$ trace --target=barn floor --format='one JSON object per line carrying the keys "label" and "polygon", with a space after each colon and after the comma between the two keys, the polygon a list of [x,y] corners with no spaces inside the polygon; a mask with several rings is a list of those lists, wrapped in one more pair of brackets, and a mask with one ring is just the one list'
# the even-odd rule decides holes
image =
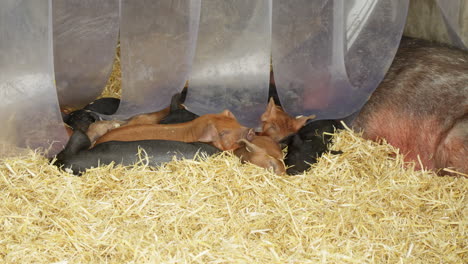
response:
{"label": "barn floor", "polygon": [[0,187],[2,194],[0,210],[0,259],[3,263],[247,263],[463,263],[468,259],[467,222],[468,211],[467,207],[468,179],[463,177],[439,177],[430,172],[413,171],[411,164],[405,167],[401,155],[392,155],[396,150],[390,146],[367,141],[350,131],[343,131],[336,134],[333,149],[344,151],[343,155],[326,155],[305,174],[296,176],[277,176],[253,165],[241,164],[236,157],[226,154],[197,161],[174,161],[156,169],[144,166],[144,160],[138,168],[110,167],[93,169],[81,177],[76,177],[60,171],[41,156],[32,152],[24,157],[5,159],[0,162]]}

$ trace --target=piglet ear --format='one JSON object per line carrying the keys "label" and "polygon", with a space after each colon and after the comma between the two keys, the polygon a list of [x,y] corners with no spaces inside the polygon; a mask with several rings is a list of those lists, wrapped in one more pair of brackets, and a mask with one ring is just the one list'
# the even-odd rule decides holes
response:
{"label": "piglet ear", "polygon": [[225,110],[222,112],[221,111],[221,115],[223,115],[231,118],[236,119],[236,118],[232,112],[227,109]]}
{"label": "piglet ear", "polygon": [[269,120],[270,119],[274,119],[276,116],[276,111],[277,107],[274,101],[273,97],[271,97],[267,106],[266,111],[262,114],[261,119],[262,122],[265,122]]}
{"label": "piglet ear", "polygon": [[210,123],[204,129],[201,136],[198,139],[198,141],[203,142],[214,142],[219,140],[219,137],[217,129],[214,124]]}
{"label": "piglet ear", "polygon": [[283,164],[278,161],[269,160],[268,163],[269,165],[273,170],[276,174],[281,175],[285,174],[286,171],[285,168],[284,164]]}
{"label": "piglet ear", "polygon": [[295,131],[296,132],[303,127],[308,120],[313,119],[317,116],[314,115],[310,115],[312,116],[299,116],[294,119],[293,123],[293,127]]}
{"label": "piglet ear", "polygon": [[247,140],[243,139],[242,139],[237,142],[242,143],[244,144],[247,151],[250,152],[258,153],[260,152],[264,152],[264,150],[263,149],[259,147]]}

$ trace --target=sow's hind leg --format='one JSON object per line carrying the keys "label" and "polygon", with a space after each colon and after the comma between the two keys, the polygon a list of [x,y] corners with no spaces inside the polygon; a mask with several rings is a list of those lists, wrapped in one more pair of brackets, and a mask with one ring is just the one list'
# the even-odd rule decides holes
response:
{"label": "sow's hind leg", "polygon": [[[436,154],[436,161],[437,167],[442,168],[448,168],[464,174],[467,176],[468,172],[468,115],[465,115],[464,117],[458,120],[455,124],[447,133],[445,137],[441,139]],[[441,174],[446,174],[446,172],[442,172]]]}

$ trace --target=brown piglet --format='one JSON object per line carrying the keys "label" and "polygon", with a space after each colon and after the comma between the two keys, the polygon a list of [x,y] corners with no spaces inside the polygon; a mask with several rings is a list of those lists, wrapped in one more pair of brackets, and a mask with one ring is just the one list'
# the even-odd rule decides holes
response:
{"label": "brown piglet", "polygon": [[96,145],[104,142],[113,141],[126,141],[149,140],[170,140],[186,142],[204,142],[209,143],[222,150],[232,150],[239,147],[238,141],[243,138],[251,140],[255,134],[253,130],[240,125],[234,115],[229,110],[225,110],[218,114],[209,114],[201,116],[192,121],[184,123],[163,125],[159,124],[125,126],[112,130],[97,140]]}
{"label": "brown piglet", "polygon": [[234,154],[241,159],[242,162],[248,162],[256,165],[260,167],[268,169],[272,169],[276,174],[281,175],[285,174],[286,170],[285,165],[283,159],[283,154],[281,150],[280,145],[270,137],[262,136],[256,136],[250,141],[243,139],[239,140],[243,145],[239,148],[234,151]]}
{"label": "brown piglet", "polygon": [[167,107],[159,111],[150,113],[136,115],[129,119],[124,125],[127,126],[134,125],[151,124],[155,124],[159,123],[162,119],[168,115],[170,111],[170,107]]}
{"label": "brown piglet", "polygon": [[262,124],[262,131],[259,135],[270,137],[277,142],[281,141],[284,138],[291,134],[295,133],[302,127],[303,127],[307,120],[315,118],[315,115],[309,116],[299,116],[295,118],[291,116],[283,110],[283,108],[275,104],[273,97],[271,97],[267,106],[266,111],[262,114],[261,118]]}

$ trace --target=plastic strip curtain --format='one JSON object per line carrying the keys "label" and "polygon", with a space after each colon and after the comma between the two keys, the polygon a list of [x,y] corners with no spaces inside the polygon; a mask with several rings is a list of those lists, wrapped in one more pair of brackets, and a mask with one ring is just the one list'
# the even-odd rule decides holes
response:
{"label": "plastic strip curtain", "polygon": [[440,9],[444,19],[447,29],[449,35],[454,45],[462,49],[468,49],[468,43],[464,43],[461,37],[459,24],[460,16],[461,0],[450,0],[452,1],[443,0],[445,1],[437,0],[437,3]]}
{"label": "plastic strip curtain", "polygon": [[200,5],[200,0],[189,1],[185,0],[161,1],[146,0],[122,0],[120,41],[121,45],[122,79],[122,101],[116,116],[125,117],[140,113],[156,111],[169,105],[171,96],[183,88],[188,76],[193,56],[197,33]]}
{"label": "plastic strip curtain", "polygon": [[354,1],[344,1],[346,22],[345,56],[344,56],[347,75],[352,86],[349,91],[344,92],[344,96],[337,98],[334,105],[342,108],[332,117],[333,111],[327,113],[329,117],[340,118],[358,110],[366,103],[371,94],[380,84],[392,63],[400,43],[406,21],[409,4],[409,0],[356,0]]}
{"label": "plastic strip curtain", "polygon": [[119,29],[119,0],[104,0],[94,1],[72,0],[53,0],[54,58],[56,83],[60,104],[64,106],[82,107],[100,95],[107,82],[113,64]]}
{"label": "plastic strip curtain", "polygon": [[0,131],[0,156],[7,156],[19,154],[24,147],[49,149],[52,139],[58,143],[53,144],[49,152],[49,156],[57,153],[62,147],[67,138],[59,110],[56,90],[54,84],[52,45],[52,33],[51,4],[50,0],[1,0],[0,5],[0,89],[1,96],[0,111],[0,121],[3,127]]}
{"label": "plastic strip curtain", "polygon": [[264,110],[267,102],[269,76],[271,32],[270,26],[271,14],[271,0],[259,0],[255,1],[247,0],[229,1],[203,0],[201,10],[197,45],[193,68],[189,82],[189,93],[186,104],[190,110],[200,114],[215,113],[220,112],[224,109],[228,109],[233,112],[242,124],[253,127],[259,124],[259,117]]}
{"label": "plastic strip curtain", "polygon": [[341,118],[353,113],[363,105],[382,79],[389,67],[399,44],[406,16],[408,4],[408,0],[356,0],[352,1],[334,0],[293,0],[291,1],[275,1],[273,5],[272,38],[272,57],[277,89],[285,110],[294,115],[305,115],[316,114],[318,119]]}

